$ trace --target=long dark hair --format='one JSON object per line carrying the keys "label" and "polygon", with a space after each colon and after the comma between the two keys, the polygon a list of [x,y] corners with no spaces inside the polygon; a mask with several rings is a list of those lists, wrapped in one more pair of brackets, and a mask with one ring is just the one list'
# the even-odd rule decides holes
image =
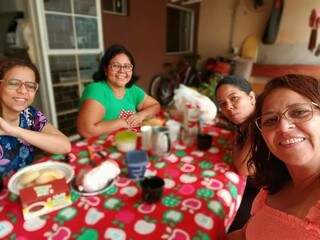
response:
{"label": "long dark hair", "polygon": [[38,70],[36,66],[29,60],[14,58],[10,58],[2,61],[0,61],[0,79],[3,79],[6,73],[10,70],[15,67],[19,67],[19,66],[23,67],[27,67],[33,71],[35,75],[35,81],[38,83],[40,83],[40,75]]}
{"label": "long dark hair", "polygon": [[135,62],[133,57],[131,53],[123,46],[118,44],[114,44],[109,47],[105,52],[103,56],[100,61],[98,71],[94,73],[92,79],[96,82],[101,81],[105,81],[107,77],[105,73],[105,68],[108,67],[110,62],[116,55],[121,54],[125,54],[129,59],[132,65],[133,65],[132,76],[130,80],[126,85],[126,87],[131,87],[138,79],[138,78],[135,74]]}
{"label": "long dark hair", "polygon": [[[278,158],[270,152],[263,138],[261,133],[255,125],[256,124],[251,124],[251,132],[252,142],[251,151],[252,155],[248,162],[248,168],[253,167],[255,170],[254,179],[258,186],[263,187],[271,194],[279,192],[284,185],[291,181],[291,177],[285,164]],[[318,80],[312,77],[304,75],[289,74],[274,79],[268,82],[260,96],[257,99],[255,112],[252,117],[252,121],[261,115],[264,101],[275,89],[284,88],[291,90],[309,99],[313,102],[320,104],[320,85]]]}

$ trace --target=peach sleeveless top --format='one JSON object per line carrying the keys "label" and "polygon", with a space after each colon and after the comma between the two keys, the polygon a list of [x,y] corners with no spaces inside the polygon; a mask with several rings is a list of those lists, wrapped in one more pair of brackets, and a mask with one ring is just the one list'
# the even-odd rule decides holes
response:
{"label": "peach sleeveless top", "polygon": [[245,232],[246,236],[246,240],[320,240],[320,199],[316,205],[311,208],[305,218],[301,219],[297,217],[273,208],[267,205],[266,201],[268,193],[265,189],[260,191],[254,201],[251,211],[252,216],[248,222]]}

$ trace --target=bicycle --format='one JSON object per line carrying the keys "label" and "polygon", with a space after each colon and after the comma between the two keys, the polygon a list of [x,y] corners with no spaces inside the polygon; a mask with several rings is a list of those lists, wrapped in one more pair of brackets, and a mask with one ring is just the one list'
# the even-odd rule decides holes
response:
{"label": "bicycle", "polygon": [[172,64],[167,62],[163,66],[165,70],[165,73],[154,76],[151,81],[149,87],[149,94],[160,102],[160,104],[165,106],[170,104],[172,102],[174,95],[174,90],[178,88],[181,83],[188,86],[195,86],[195,87],[199,85],[201,81],[201,73],[196,70],[196,63],[199,58],[199,55],[187,55],[180,60],[177,65]]}

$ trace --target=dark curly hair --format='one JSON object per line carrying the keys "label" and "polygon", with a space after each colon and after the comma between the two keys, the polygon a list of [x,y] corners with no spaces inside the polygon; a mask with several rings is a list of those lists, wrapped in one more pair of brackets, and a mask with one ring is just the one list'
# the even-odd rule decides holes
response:
{"label": "dark curly hair", "polygon": [[14,58],[10,58],[8,59],[7,59],[0,61],[0,79],[3,79],[6,73],[10,70],[15,67],[21,66],[22,67],[27,67],[33,71],[35,75],[35,81],[38,83],[40,83],[40,75],[38,70],[36,66],[29,60]]}
{"label": "dark curly hair", "polygon": [[[261,133],[255,125],[256,124],[251,124],[251,132],[252,142],[251,151],[252,155],[248,162],[248,168],[253,167],[255,170],[254,179],[257,185],[266,189],[270,194],[274,194],[280,191],[283,186],[291,180],[291,177],[285,164],[278,158],[270,152],[263,138]],[[257,99],[255,112],[252,116],[252,121],[261,115],[264,101],[275,89],[284,88],[291,90],[311,100],[311,101],[320,105],[320,85],[318,80],[312,77],[304,75],[289,74],[275,78],[268,82],[260,96]]]}
{"label": "dark curly hair", "polygon": [[105,68],[108,67],[110,62],[116,55],[121,54],[125,54],[129,59],[132,65],[133,65],[132,76],[130,80],[126,85],[126,87],[131,87],[138,79],[138,78],[135,74],[135,62],[133,57],[131,53],[123,46],[118,44],[114,44],[109,47],[105,52],[103,56],[100,61],[98,71],[93,74],[93,80],[96,82],[101,81],[105,81],[107,77],[105,73]]}

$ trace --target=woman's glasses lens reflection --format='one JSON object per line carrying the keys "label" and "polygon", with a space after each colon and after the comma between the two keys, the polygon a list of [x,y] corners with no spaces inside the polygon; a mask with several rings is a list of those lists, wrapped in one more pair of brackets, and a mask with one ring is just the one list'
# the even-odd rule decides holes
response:
{"label": "woman's glasses lens reflection", "polygon": [[297,104],[290,106],[282,113],[281,114],[277,113],[268,113],[264,114],[256,119],[255,122],[260,131],[261,130],[265,129],[267,130],[274,129],[283,117],[289,121],[293,123],[305,122],[306,121],[310,120],[313,116],[314,107],[320,108],[319,107],[319,105],[315,103],[311,102],[309,103],[305,103]]}
{"label": "woman's glasses lens reflection", "polygon": [[119,63],[112,63],[111,65],[111,69],[116,72],[120,71],[121,69],[125,72],[129,72],[132,71],[133,67],[134,66],[130,64],[126,64],[122,65]]}

